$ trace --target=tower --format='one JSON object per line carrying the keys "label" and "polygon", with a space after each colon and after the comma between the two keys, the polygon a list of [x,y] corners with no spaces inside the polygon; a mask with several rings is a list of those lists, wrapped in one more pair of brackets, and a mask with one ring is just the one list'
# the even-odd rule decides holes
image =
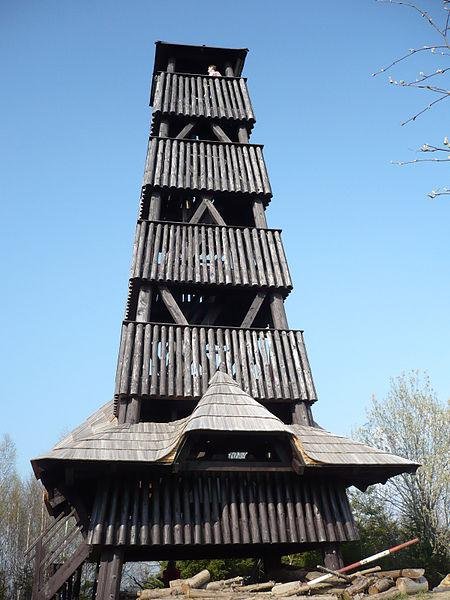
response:
{"label": "tower", "polygon": [[[366,486],[402,472],[416,470],[417,464],[326,432],[315,424],[310,407],[317,400],[302,331],[289,329],[283,301],[293,288],[279,230],[267,226],[265,210],[272,194],[261,145],[249,142],[255,119],[246,81],[241,75],[247,50],[157,43],[151,94],[153,112],[133,255],[126,313],[122,328],[114,398],[45,455],[33,460],[33,468],[47,490],[47,506],[56,521],[36,546],[34,600],[49,600],[64,585],[70,600],[77,595],[73,579],[86,560],[98,564],[97,598],[117,597],[122,566],[125,561],[239,556],[270,557],[316,548],[323,551],[326,565],[339,567],[339,543],[358,538],[345,490],[349,485]],[[73,551],[56,562],[58,548],[45,548],[53,530],[73,517],[76,523],[72,530]],[[207,75],[208,65],[214,65],[221,75]]]}

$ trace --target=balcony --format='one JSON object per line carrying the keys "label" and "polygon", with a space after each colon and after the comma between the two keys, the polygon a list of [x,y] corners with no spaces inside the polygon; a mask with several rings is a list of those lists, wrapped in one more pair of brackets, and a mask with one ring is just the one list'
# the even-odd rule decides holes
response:
{"label": "balcony", "polygon": [[286,292],[292,288],[292,284],[279,230],[209,225],[155,222],[140,220],[137,227],[135,249],[131,277],[152,281],[163,281],[169,283],[183,283],[281,288]]}
{"label": "balcony", "polygon": [[163,189],[171,188],[175,189],[210,192],[225,192],[251,194],[269,198],[272,194],[261,145],[231,143],[151,137],[149,143],[143,184]]}
{"label": "balcony", "polygon": [[253,329],[172,325],[168,324],[140,323],[126,321],[123,326],[116,380],[115,397],[135,395],[149,397],[179,399],[199,399],[207,389],[209,380],[219,367],[231,375],[244,390],[257,400],[266,401],[316,401],[316,394],[304,343],[302,331],[265,329],[261,330]]}
{"label": "balcony", "polygon": [[216,119],[231,119],[248,122],[253,125],[255,119],[245,79],[232,77],[214,77],[202,75],[190,75],[161,72],[156,77],[156,82],[153,106],[154,115],[159,114],[198,118],[202,117]]}

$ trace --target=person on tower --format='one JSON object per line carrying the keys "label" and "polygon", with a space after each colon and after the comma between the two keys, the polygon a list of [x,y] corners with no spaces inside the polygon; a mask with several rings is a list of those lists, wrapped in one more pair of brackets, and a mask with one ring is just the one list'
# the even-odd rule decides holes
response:
{"label": "person on tower", "polygon": [[215,76],[220,77],[221,75],[222,74],[218,71],[216,66],[215,65],[211,65],[209,66],[208,67],[208,75],[211,76]]}

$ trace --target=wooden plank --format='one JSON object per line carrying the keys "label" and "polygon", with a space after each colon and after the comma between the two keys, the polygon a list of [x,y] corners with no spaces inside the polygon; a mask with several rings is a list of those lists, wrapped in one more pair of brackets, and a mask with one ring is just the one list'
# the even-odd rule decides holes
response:
{"label": "wooden plank", "polygon": [[236,483],[235,477],[231,476],[232,477],[226,479],[226,485],[229,486],[230,496],[230,511],[231,523],[232,543],[238,544],[241,542],[240,535],[240,528],[238,508],[237,504]]}
{"label": "wooden plank", "polygon": [[227,225],[219,212],[215,206],[211,201],[210,199],[205,197],[204,201],[211,216],[215,222],[216,224],[224,226]]}
{"label": "wooden plank", "polygon": [[211,126],[212,131],[219,141],[227,143],[232,143],[232,140],[228,137],[224,131],[221,126],[214,122]]}
{"label": "wooden plank", "polygon": [[182,494],[183,502],[184,528],[183,527],[184,544],[191,544],[192,542],[191,520],[190,501],[190,480],[185,476],[183,483],[183,496]]}
{"label": "wooden plank", "polygon": [[172,293],[166,285],[159,283],[158,288],[162,299],[167,308],[171,315],[174,319],[175,323],[181,325],[188,325],[188,322],[185,317],[178,305]]}
{"label": "wooden plank", "polygon": [[42,589],[42,600],[51,600],[52,598],[64,584],[68,579],[83,563],[88,557],[92,548],[82,541],[75,552],[70,559],[65,562],[45,584]]}
{"label": "wooden plank", "polygon": [[288,542],[287,532],[286,527],[286,516],[284,502],[284,495],[281,486],[280,476],[276,476],[274,481],[275,485],[276,505],[276,510],[278,527],[279,537],[279,542],[284,543]]}
{"label": "wooden plank", "polygon": [[271,536],[267,509],[266,490],[263,480],[261,475],[258,475],[257,482],[257,487],[258,509],[260,527],[261,537],[262,543],[271,543]]}
{"label": "wooden plank", "polygon": [[123,545],[127,543],[128,533],[128,520],[129,514],[130,492],[130,486],[125,484],[123,491],[121,500],[122,508],[120,516],[120,522],[118,532],[118,537],[117,541],[118,545]]}
{"label": "wooden plank", "polygon": [[200,203],[194,213],[189,222],[195,224],[195,223],[199,223],[201,218],[207,207],[205,200],[206,199],[202,199]]}
{"label": "wooden plank", "polygon": [[159,544],[161,539],[160,530],[160,498],[159,483],[159,479],[157,479],[152,481],[151,511],[150,524],[151,522],[151,544]]}
{"label": "wooden plank", "polygon": [[248,508],[249,502],[246,495],[246,488],[244,479],[245,475],[238,475],[237,489],[239,508],[239,519],[240,527],[241,531],[242,543],[247,544],[251,542],[250,534],[249,513]]}
{"label": "wooden plank", "polygon": [[212,533],[211,515],[210,506],[210,498],[208,480],[207,478],[203,478],[199,480],[201,484],[203,500],[202,504],[203,508],[203,522],[204,544],[210,544],[213,542]]}
{"label": "wooden plank", "polygon": [[194,129],[196,124],[194,121],[190,121],[184,126],[176,137],[176,139],[183,139],[187,138],[188,135],[192,133]]}
{"label": "wooden plank", "polygon": [[266,296],[266,292],[262,291],[258,291],[255,296],[240,326],[242,328],[247,328],[251,327],[256,316]]}
{"label": "wooden plank", "polygon": [[141,545],[147,545],[149,542],[149,481],[142,481],[141,511],[140,527],[139,534],[139,538]]}
{"label": "wooden plank", "polygon": [[130,544],[135,545],[139,542],[139,510],[141,498],[141,489],[138,481],[134,483],[132,496],[133,502],[133,507],[131,515],[130,543]]}

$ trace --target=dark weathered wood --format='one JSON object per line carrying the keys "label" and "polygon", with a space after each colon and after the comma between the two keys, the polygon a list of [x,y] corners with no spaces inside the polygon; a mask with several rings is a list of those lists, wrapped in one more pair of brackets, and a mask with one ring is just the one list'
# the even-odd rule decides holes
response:
{"label": "dark weathered wood", "polygon": [[187,138],[188,135],[192,133],[195,127],[195,122],[190,122],[184,126],[176,137],[176,139],[182,139]]}
{"label": "dark weathered wood", "polygon": [[216,136],[218,140],[223,142],[230,143],[233,141],[228,137],[224,131],[221,126],[216,123],[211,124],[211,128],[213,132]]}
{"label": "dark weathered wood", "polygon": [[49,600],[53,597],[69,578],[89,556],[91,549],[92,548],[82,541],[70,559],[66,560],[63,564],[48,581],[44,584],[40,593],[41,600]]}
{"label": "dark weathered wood", "polygon": [[174,319],[175,323],[183,325],[188,325],[188,322],[185,317],[183,313],[179,307],[172,293],[167,286],[163,284],[159,284],[158,287],[162,299],[168,310]]}
{"label": "dark weathered wood", "polygon": [[255,296],[241,324],[241,328],[246,328],[251,327],[256,316],[266,296],[266,292],[258,291]]}

